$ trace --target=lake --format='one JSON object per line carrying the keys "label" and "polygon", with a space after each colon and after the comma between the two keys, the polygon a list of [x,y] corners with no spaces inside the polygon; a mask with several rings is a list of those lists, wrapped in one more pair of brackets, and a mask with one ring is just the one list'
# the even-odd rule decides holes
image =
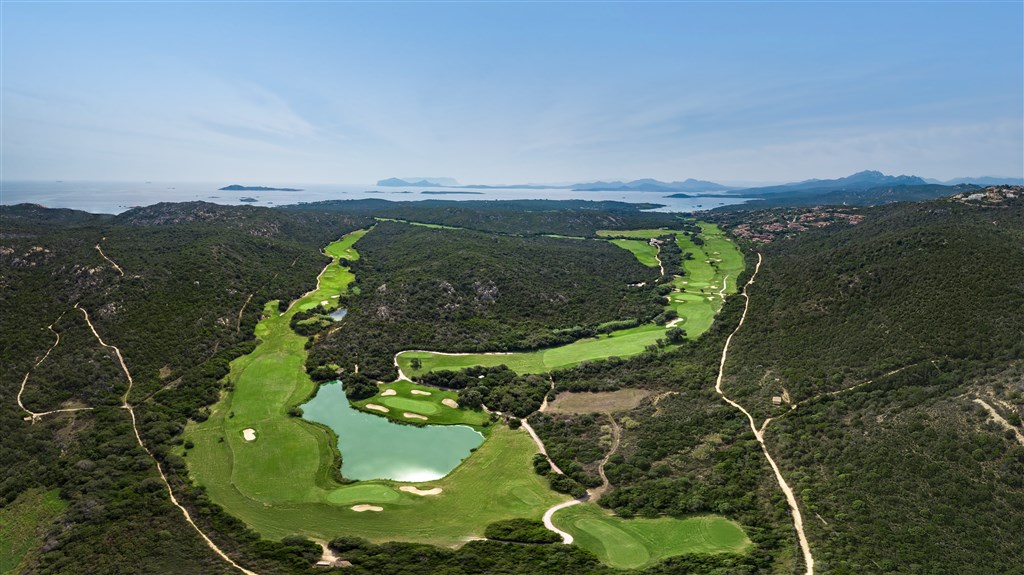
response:
{"label": "lake", "polygon": [[420,482],[440,479],[453,470],[483,442],[484,436],[468,426],[454,425],[437,425],[415,426],[396,423],[383,417],[356,410],[350,404],[340,383],[322,384],[316,397],[301,406],[304,418],[330,427],[338,437],[338,447],[342,456],[342,476],[356,480],[387,479],[406,482]]}
{"label": "lake", "polygon": [[[52,208],[71,208],[96,213],[117,214],[135,206],[166,202],[202,201],[232,205],[252,204],[266,207],[317,201],[376,198],[394,201],[452,200],[574,199],[662,204],[656,211],[690,212],[746,202],[747,198],[738,197],[720,198],[703,197],[687,198],[667,198],[666,192],[591,192],[566,189],[508,189],[392,188],[369,185],[283,184],[282,187],[302,188],[300,192],[262,191],[220,191],[225,183],[167,182],[33,182],[2,181],[0,185],[0,204],[35,203]],[[243,202],[240,198],[253,198],[256,202]],[[450,194],[436,195],[438,191],[455,192]],[[257,182],[251,185],[275,185]]]}

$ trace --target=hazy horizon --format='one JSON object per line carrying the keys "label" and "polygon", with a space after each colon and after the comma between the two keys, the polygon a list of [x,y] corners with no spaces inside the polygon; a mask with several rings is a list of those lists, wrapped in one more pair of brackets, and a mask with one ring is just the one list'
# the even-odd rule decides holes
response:
{"label": "hazy horizon", "polygon": [[1024,4],[984,3],[468,4],[7,3],[3,5],[0,178],[4,181],[217,182],[262,185],[368,183],[415,172],[454,177],[464,184],[508,184],[692,178],[732,185],[755,185],[841,177],[866,169],[945,180],[961,177],[1024,177]]}

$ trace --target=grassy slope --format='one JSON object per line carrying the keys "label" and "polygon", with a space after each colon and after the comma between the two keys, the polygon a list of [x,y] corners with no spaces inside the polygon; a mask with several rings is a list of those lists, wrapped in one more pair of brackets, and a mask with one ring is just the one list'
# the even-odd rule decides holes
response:
{"label": "grassy slope", "polygon": [[621,519],[592,504],[582,504],[560,510],[552,519],[556,526],[572,534],[577,545],[594,553],[603,562],[616,568],[633,568],[642,567],[668,557],[688,553],[704,553],[743,552],[749,547],[750,541],[738,524],[722,517],[712,516],[703,516],[681,519],[666,517],[651,519]]}
{"label": "grassy slope", "polygon": [[22,572],[26,561],[42,542],[43,536],[52,521],[67,507],[67,503],[60,499],[58,489],[48,491],[32,490],[24,492],[13,502],[0,510],[0,573]]}
{"label": "grassy slope", "polygon": [[[565,498],[549,490],[545,480],[533,472],[531,462],[536,449],[525,432],[493,428],[490,439],[449,476],[426,487],[441,486],[445,492],[442,496],[421,497],[399,492],[392,482],[379,481],[340,486],[332,479],[333,441],[326,429],[287,415],[287,409],[305,400],[315,388],[303,369],[305,338],[291,331],[288,324],[295,310],[311,307],[346,289],[352,278],[348,270],[332,264],[322,276],[319,289],[295,302],[287,313],[278,315],[275,301],[268,304],[256,331],[261,343],[253,353],[233,361],[229,378],[235,389],[216,405],[207,421],[189,426],[184,437],[195,444],[186,457],[194,480],[206,487],[211,499],[267,537],[277,538],[296,533],[327,540],[341,534],[358,535],[377,541],[399,540],[450,545],[460,543],[465,536],[482,534],[485,526],[495,520],[516,517],[540,517],[545,508]],[[324,251],[334,257],[358,258],[352,246],[365,231],[350,234]],[[358,514],[347,508],[356,503],[385,504],[385,512]],[[241,430],[251,427],[257,431],[257,441],[245,442]]]}
{"label": "grassy slope", "polygon": [[635,239],[615,239],[610,242],[633,253],[639,262],[649,267],[658,267],[657,253],[658,253],[657,247],[650,245],[647,241]]}
{"label": "grassy slope", "polygon": [[[637,355],[663,337],[666,330],[664,326],[649,324],[617,331],[601,337],[585,339],[562,346],[530,352],[502,354],[477,354],[447,355],[429,352],[403,352],[397,357],[405,375],[412,376],[435,370],[455,370],[477,365],[494,366],[503,364],[519,373],[538,373],[575,366],[583,361]],[[743,256],[737,247],[716,225],[701,222],[703,246],[696,246],[681,233],[676,238],[682,250],[693,254],[693,259],[684,261],[686,277],[673,280],[678,291],[670,294],[670,305],[683,320],[680,325],[691,339],[696,339],[710,327],[724,300],[719,294],[725,281],[725,294],[736,293],[736,278],[744,266]],[[644,238],[661,236],[673,233],[668,230],[636,230],[632,231],[601,231],[599,235]],[[411,362],[415,358],[422,362],[420,369],[412,369]],[[644,263],[639,254],[637,259]]]}

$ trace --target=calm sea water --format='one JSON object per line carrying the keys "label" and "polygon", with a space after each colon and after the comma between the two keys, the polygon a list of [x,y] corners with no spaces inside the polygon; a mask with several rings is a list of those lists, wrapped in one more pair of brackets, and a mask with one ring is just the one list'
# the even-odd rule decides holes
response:
{"label": "calm sea water", "polygon": [[[577,199],[661,204],[657,211],[690,212],[745,202],[746,198],[667,198],[665,192],[584,192],[562,189],[509,189],[472,191],[447,188],[392,188],[361,185],[289,184],[282,187],[302,188],[302,192],[231,192],[217,190],[226,184],[186,182],[181,183],[151,182],[128,183],[122,182],[70,182],[0,182],[0,204],[34,203],[53,208],[70,208],[96,213],[116,214],[133,207],[165,202],[203,201],[233,205],[249,203],[260,206],[274,206],[328,200],[375,198],[396,201],[448,200]],[[450,191],[458,193],[439,195],[423,192]],[[242,202],[240,198],[254,198],[257,202]]]}
{"label": "calm sea water", "polygon": [[340,383],[331,383],[320,386],[317,396],[302,406],[304,418],[330,427],[338,437],[338,446],[342,456],[342,473],[344,477],[357,480],[386,479],[411,482],[431,481],[445,476],[483,442],[484,436],[466,425],[436,425],[416,426],[394,423],[384,417],[363,412],[351,407]]}

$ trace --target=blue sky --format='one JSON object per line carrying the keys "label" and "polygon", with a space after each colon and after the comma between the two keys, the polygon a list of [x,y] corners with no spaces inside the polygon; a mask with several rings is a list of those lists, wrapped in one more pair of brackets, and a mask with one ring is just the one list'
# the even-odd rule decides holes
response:
{"label": "blue sky", "polygon": [[466,183],[556,182],[614,178],[705,179],[728,182],[783,181],[842,176],[864,168],[942,178],[972,175],[1024,176],[1024,3],[533,3],[529,4],[417,3],[42,3],[2,4],[2,179],[213,181],[260,183],[364,183],[391,176],[452,176]]}

